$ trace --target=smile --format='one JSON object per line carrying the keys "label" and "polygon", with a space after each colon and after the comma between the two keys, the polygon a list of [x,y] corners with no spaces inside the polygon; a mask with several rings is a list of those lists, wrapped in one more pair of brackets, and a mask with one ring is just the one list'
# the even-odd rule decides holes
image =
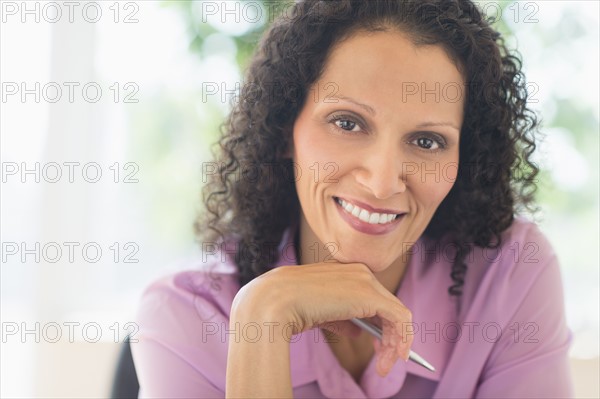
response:
{"label": "smile", "polygon": [[385,224],[390,222],[400,215],[396,214],[393,214],[370,212],[357,206],[350,203],[342,199],[334,197],[337,203],[341,205],[347,213],[348,213],[364,222],[371,224]]}
{"label": "smile", "polygon": [[370,212],[362,208],[337,197],[333,197],[336,206],[339,211],[342,218],[352,227],[356,230],[363,233],[376,235],[385,234],[395,229],[403,218],[406,213],[397,214]]}

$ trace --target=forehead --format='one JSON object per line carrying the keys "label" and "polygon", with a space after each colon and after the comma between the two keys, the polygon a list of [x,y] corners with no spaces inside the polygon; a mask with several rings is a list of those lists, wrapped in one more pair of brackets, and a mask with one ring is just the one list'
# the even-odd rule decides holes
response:
{"label": "forehead", "polygon": [[402,105],[415,112],[424,107],[437,113],[456,114],[457,110],[462,111],[465,91],[465,82],[460,72],[441,46],[431,45],[416,47],[406,35],[397,31],[388,32],[360,32],[336,45],[332,50],[326,62],[323,73],[318,83],[320,87],[328,86],[330,95],[334,90],[349,96],[361,98],[365,102],[376,105],[380,108],[390,111],[390,104],[394,104],[392,110]]}

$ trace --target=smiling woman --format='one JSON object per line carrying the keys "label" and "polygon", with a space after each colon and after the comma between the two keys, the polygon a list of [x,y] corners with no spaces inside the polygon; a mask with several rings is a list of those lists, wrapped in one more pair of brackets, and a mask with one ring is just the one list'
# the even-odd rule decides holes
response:
{"label": "smiling woman", "polygon": [[[312,90],[316,92],[333,83],[337,94],[327,97],[327,101],[307,101],[295,121],[293,129],[292,158],[299,170],[309,171],[312,165],[324,165],[332,160],[336,166],[335,178],[326,183],[307,174],[297,177],[296,190],[302,211],[300,217],[300,263],[306,263],[312,243],[329,242],[338,243],[336,259],[342,262],[357,262],[366,264],[377,277],[381,271],[393,279],[383,277],[379,280],[391,292],[395,293],[408,260],[402,256],[407,243],[415,243],[421,236],[439,205],[451,189],[456,178],[456,167],[442,179],[435,169],[448,170],[447,165],[458,165],[460,130],[446,125],[462,126],[464,100],[441,98],[435,95],[407,97],[407,101],[401,101],[407,82],[416,82],[428,88],[451,85],[465,86],[461,73],[439,46],[416,47],[406,35],[391,29],[387,31],[372,33],[361,31],[337,45],[328,58],[326,68]],[[347,60],[353,60],[350,69]],[[423,124],[433,124],[424,129]]]}
{"label": "smiling woman", "polygon": [[[139,313],[139,343],[132,346],[141,386],[140,397],[567,397],[573,395],[566,356],[572,336],[566,326],[559,266],[550,244],[535,225],[517,213],[518,205],[531,208],[537,167],[528,159],[533,151],[537,118],[527,107],[527,94],[519,60],[512,55],[472,2],[465,0],[391,1],[303,1],[274,23],[262,39],[246,74],[246,86],[254,89],[233,108],[220,141],[219,172],[205,190],[206,211],[195,225],[203,248],[202,266],[155,282],[145,293]],[[361,317],[382,328],[381,342],[349,321]],[[412,349],[436,367],[434,373],[407,362]],[[276,168],[260,181],[237,172],[249,168]]]}

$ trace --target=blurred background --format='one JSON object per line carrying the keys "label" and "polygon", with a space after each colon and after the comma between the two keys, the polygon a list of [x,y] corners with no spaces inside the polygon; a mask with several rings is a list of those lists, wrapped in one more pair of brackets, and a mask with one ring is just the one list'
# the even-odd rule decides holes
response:
{"label": "blurred background", "polygon": [[[289,1],[127,1],[75,2],[1,1],[0,79],[2,83],[0,110],[2,179],[1,194],[1,397],[107,397],[120,344],[128,333],[135,333],[134,314],[142,291],[153,280],[189,266],[199,254],[191,226],[199,207],[203,163],[210,161],[210,147],[217,140],[219,128],[242,84],[240,76],[261,33]],[[538,197],[542,210],[536,219],[559,254],[563,273],[568,321],[575,337],[571,353],[578,397],[600,397],[598,385],[599,329],[599,78],[599,6],[597,1],[476,1],[506,38],[510,46],[522,53],[533,105],[543,118],[543,136],[536,159],[543,170]]]}

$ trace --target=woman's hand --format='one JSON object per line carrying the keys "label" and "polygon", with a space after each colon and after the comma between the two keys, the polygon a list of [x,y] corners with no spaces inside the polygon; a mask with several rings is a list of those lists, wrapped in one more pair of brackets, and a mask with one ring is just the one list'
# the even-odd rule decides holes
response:
{"label": "woman's hand", "polygon": [[244,314],[246,321],[248,316],[254,314],[258,320],[265,314],[269,314],[272,319],[295,326],[292,333],[296,334],[319,326],[340,335],[355,336],[362,330],[349,321],[353,317],[380,320],[383,334],[381,343],[374,337],[374,346],[378,357],[377,370],[380,375],[385,376],[400,357],[407,361],[412,341],[412,335],[406,333],[406,327],[412,320],[411,313],[397,298],[382,286],[367,266],[361,263],[341,263],[334,261],[296,266],[284,266],[278,267],[256,278],[242,288],[235,297],[231,314]]}

